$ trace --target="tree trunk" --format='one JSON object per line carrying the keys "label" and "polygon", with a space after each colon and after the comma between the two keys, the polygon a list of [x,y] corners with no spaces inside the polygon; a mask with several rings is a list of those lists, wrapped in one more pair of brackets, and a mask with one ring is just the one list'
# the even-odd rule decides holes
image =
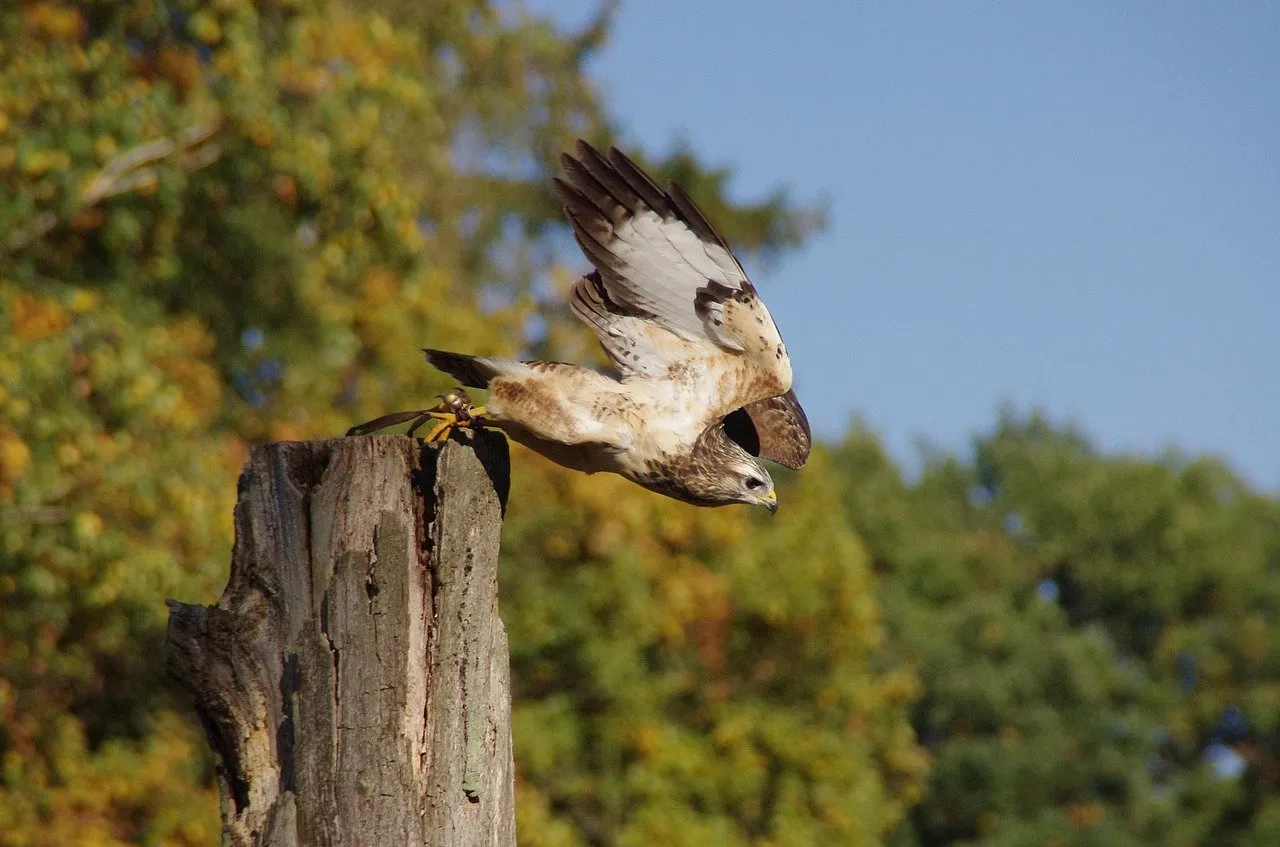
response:
{"label": "tree trunk", "polygon": [[190,690],[219,762],[225,841],[232,845],[333,845],[511,846],[515,844],[508,649],[497,607],[497,556],[509,477],[507,446],[501,434],[462,432],[442,447],[428,447],[401,435],[280,443],[255,447],[240,479],[234,548],[229,583],[215,607],[170,603],[171,613],[166,649],[169,671]]}

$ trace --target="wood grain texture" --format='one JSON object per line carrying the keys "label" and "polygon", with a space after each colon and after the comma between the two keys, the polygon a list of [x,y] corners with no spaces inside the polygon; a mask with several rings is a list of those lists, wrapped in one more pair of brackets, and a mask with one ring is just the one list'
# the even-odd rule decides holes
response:
{"label": "wood grain texture", "polygon": [[498,541],[509,481],[506,441],[496,432],[463,432],[439,448],[397,435],[269,444],[254,448],[240,482],[230,580],[213,608],[172,602],[166,656],[170,672],[190,690],[219,761],[225,841],[232,845],[417,845],[514,847],[514,776],[510,732],[510,684],[506,635],[497,610]]}

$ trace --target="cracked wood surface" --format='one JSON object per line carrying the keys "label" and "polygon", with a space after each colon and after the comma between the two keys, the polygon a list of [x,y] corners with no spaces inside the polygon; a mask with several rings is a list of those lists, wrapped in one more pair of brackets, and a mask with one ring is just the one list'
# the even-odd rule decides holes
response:
{"label": "cracked wood surface", "polygon": [[172,602],[166,656],[171,674],[190,690],[219,762],[225,842],[238,845],[406,845],[514,847],[514,771],[511,752],[509,667],[506,635],[497,610],[497,564],[499,536],[509,481],[507,446],[501,434],[462,432],[439,448],[399,435],[269,444],[254,448],[240,480],[230,582],[215,607]]}

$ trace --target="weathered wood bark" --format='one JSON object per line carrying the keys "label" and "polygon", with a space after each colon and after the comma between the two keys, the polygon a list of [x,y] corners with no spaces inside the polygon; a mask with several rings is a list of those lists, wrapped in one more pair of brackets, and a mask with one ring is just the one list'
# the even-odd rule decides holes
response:
{"label": "weathered wood bark", "polygon": [[230,582],[216,606],[206,608],[173,602],[166,648],[169,671],[191,690],[219,762],[225,840],[232,845],[432,846],[515,845],[507,640],[497,609],[497,554],[509,477],[506,443],[498,433],[467,432],[437,449],[398,435],[270,444],[255,448],[240,480]]}

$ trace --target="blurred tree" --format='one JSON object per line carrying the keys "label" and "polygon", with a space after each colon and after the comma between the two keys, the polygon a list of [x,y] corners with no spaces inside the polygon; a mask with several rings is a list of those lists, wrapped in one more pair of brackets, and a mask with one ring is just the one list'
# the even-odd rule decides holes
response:
{"label": "blurred tree", "polygon": [[[422,343],[590,360],[596,347],[561,305],[578,259],[545,184],[575,135],[606,143],[614,131],[582,68],[608,35],[608,7],[580,33],[563,33],[514,7],[475,0],[312,2],[308,0],[9,3],[0,10],[0,845],[212,844],[218,827],[202,740],[173,703],[156,664],[166,595],[210,602],[225,575],[235,477],[247,440],[330,436],[354,421],[420,402],[448,385],[411,353]],[[950,844],[1275,844],[1280,837],[1277,752],[1280,507],[1210,460],[1102,457],[1074,432],[1007,414],[967,460],[934,456],[910,485],[864,431],[784,480],[785,511],[764,523],[740,510],[694,510],[611,479],[574,477],[520,451],[505,546],[504,603],[512,639],[521,841],[529,845]],[[726,200],[729,171],[705,167],[679,146],[641,161],[688,186],[738,246],[765,258],[803,241],[823,217],[781,193],[751,205]]]}
{"label": "blurred tree", "polygon": [[[592,349],[556,296],[573,276],[560,263],[572,246],[546,185],[559,153],[578,135],[606,141],[612,133],[581,66],[607,33],[607,10],[582,33],[562,33],[510,6],[465,0],[429,4],[274,0],[12,3],[0,10],[0,601],[0,844],[212,844],[218,825],[199,733],[177,716],[157,663],[166,595],[211,602],[225,573],[236,472],[247,441],[334,435],[355,420],[414,403],[448,386],[413,354],[423,342],[507,355],[530,349],[577,356]],[[796,486],[786,518],[759,528],[741,510],[697,511],[612,480],[575,478],[522,452],[510,521],[505,586],[519,693],[517,734],[523,843],[871,844],[906,813],[925,769],[905,711],[918,692],[913,673],[883,665],[877,603],[859,538],[829,508],[835,483],[819,458]],[[748,252],[767,255],[800,242],[822,219],[780,193],[752,206],[726,201],[727,170],[706,170],[679,148],[654,168],[681,177]]]}
{"label": "blurred tree", "polygon": [[1261,844],[1276,836],[1277,567],[1280,563],[1280,502],[1252,493],[1217,462],[1169,457],[1161,462],[1098,455],[1077,432],[1051,426],[1041,417],[1006,414],[994,432],[977,440],[971,463],[939,455],[927,461],[919,482],[908,486],[871,436],[855,432],[837,452],[851,521],[863,536],[883,581],[889,643],[919,665],[927,693],[915,708],[915,730],[936,759],[928,792],[896,839],[903,844]]}
{"label": "blurred tree", "polygon": [[156,658],[166,615],[162,598],[175,593],[213,595],[224,573],[235,489],[229,484],[242,458],[239,442],[210,430],[222,397],[216,372],[204,362],[212,341],[195,320],[166,320],[144,301],[108,302],[96,291],[68,286],[54,294],[36,294],[5,281],[0,286],[0,641],[0,844],[37,844],[159,842],[209,843],[219,833],[199,756],[199,732],[175,720],[164,708],[163,670]]}
{"label": "blurred tree", "polygon": [[504,615],[513,634],[513,676],[517,686],[515,729],[521,820],[540,822],[522,831],[522,843],[533,845],[618,845],[873,844],[901,818],[916,794],[928,762],[915,745],[904,709],[920,692],[910,670],[869,671],[883,638],[872,578],[860,541],[831,507],[839,491],[820,451],[783,495],[787,504],[775,519],[758,525],[742,510],[695,511],[667,499],[634,496],[622,479],[561,476],[535,457],[511,501],[524,504],[505,540]]}

